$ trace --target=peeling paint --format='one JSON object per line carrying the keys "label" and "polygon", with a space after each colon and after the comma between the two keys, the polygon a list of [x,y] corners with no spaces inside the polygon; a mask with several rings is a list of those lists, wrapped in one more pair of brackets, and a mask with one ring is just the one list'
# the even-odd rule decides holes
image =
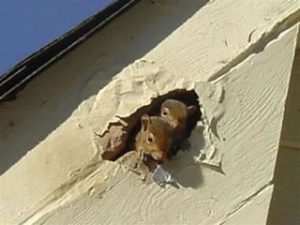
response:
{"label": "peeling paint", "polygon": [[[19,95],[17,101],[8,103],[2,107],[0,123],[4,134],[1,140],[1,148],[8,159],[9,154],[27,148],[0,177],[1,190],[0,200],[6,204],[0,204],[0,222],[6,224],[57,224],[63,220],[70,224],[99,224],[103,223],[132,224],[150,223],[155,224],[216,224],[226,218],[228,224],[232,221],[241,221],[247,210],[247,222],[256,217],[261,225],[265,222],[272,191],[272,184],[257,194],[260,189],[272,179],[274,170],[286,95],[298,30],[297,26],[292,26],[298,17],[299,4],[294,0],[255,4],[235,1],[230,4],[220,1],[213,1],[199,8],[199,2],[195,1],[189,5],[182,1],[166,2],[160,7],[153,6],[149,2],[143,1],[116,22],[86,42],[48,70]],[[164,190],[151,183],[144,182],[124,165],[114,162],[103,161],[101,157],[105,147],[97,141],[112,125],[116,125],[115,133],[121,134],[132,123],[126,119],[138,111],[141,107],[149,105],[153,99],[176,89],[196,90],[204,120],[198,123],[189,139],[189,150],[180,152],[165,166],[180,184],[178,189],[168,186]],[[54,81],[63,76],[68,87]],[[15,121],[15,128],[7,128],[7,121]],[[269,31],[277,35],[268,36]],[[249,42],[249,36],[256,29]],[[47,99],[47,104],[39,105]],[[223,44],[225,35],[227,45]],[[115,142],[123,142],[116,138]],[[146,20],[136,20],[141,17]]]}

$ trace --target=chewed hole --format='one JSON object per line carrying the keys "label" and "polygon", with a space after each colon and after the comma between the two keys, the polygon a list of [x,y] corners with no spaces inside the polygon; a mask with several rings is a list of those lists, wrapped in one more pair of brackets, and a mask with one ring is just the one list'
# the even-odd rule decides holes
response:
{"label": "chewed hole", "polygon": [[[161,105],[166,99],[175,99],[181,101],[187,105],[187,106],[194,105],[196,106],[196,112],[188,118],[187,125],[187,136],[189,137],[192,131],[195,127],[197,123],[201,118],[200,104],[198,98],[198,96],[194,90],[176,89],[164,95],[158,97],[152,100],[151,104],[144,106],[140,108],[133,114],[126,118],[119,118],[128,125],[123,127],[122,126],[122,131],[119,136],[115,136],[113,131],[115,127],[120,127],[120,124],[111,124],[108,129],[113,132],[107,132],[102,138],[108,139],[119,140],[120,144],[116,145],[107,144],[104,152],[101,157],[105,160],[115,161],[129,151],[135,150],[133,149],[135,137],[141,128],[140,119],[142,115],[146,113],[151,116],[155,116],[160,115],[160,111]],[[109,137],[106,136],[109,135]]]}

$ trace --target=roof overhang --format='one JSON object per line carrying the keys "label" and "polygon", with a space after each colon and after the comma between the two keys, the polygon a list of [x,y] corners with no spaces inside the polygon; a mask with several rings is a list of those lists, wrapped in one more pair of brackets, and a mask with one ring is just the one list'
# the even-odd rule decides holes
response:
{"label": "roof overhang", "polygon": [[33,54],[26,58],[0,77],[0,102],[14,99],[17,92],[25,87],[25,85],[39,74],[44,69],[59,59],[64,55],[97,31],[102,28],[130,7],[140,0],[119,0],[117,1],[112,1],[112,3],[101,11],[85,20],[73,29],[68,32]]}

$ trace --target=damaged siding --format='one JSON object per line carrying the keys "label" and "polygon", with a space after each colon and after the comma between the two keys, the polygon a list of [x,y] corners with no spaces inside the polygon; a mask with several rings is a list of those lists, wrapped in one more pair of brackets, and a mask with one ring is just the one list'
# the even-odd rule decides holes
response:
{"label": "damaged siding", "polygon": [[[7,159],[6,163],[1,165],[0,222],[6,224],[103,224],[238,224],[243,222],[251,224],[265,224],[273,189],[273,176],[279,141],[286,97],[298,33],[299,5],[298,1],[280,1],[255,3],[240,1],[235,1],[230,4],[220,1],[191,1],[190,5],[181,1],[152,3],[147,1],[140,3],[105,29],[93,36],[64,58],[46,70],[25,89],[18,94],[18,99],[1,105],[1,158]],[[198,123],[190,137],[191,147],[190,151],[179,153],[168,166],[169,170],[180,182],[179,190],[169,186],[163,189],[153,183],[149,184],[143,183],[136,175],[117,163],[101,159],[101,150],[94,133],[105,131],[110,123],[131,115],[141,107],[151,103],[151,99],[169,92],[175,89],[193,90],[198,94],[203,114],[203,121]]]}

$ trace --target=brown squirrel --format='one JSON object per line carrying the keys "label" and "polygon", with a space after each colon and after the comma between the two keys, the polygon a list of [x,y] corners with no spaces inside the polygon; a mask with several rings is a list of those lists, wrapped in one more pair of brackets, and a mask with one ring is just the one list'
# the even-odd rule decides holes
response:
{"label": "brown squirrel", "polygon": [[135,139],[135,147],[139,154],[141,158],[145,161],[147,161],[146,157],[151,156],[156,162],[161,163],[165,160],[167,156],[172,144],[172,140],[173,130],[170,124],[163,118],[156,116],[151,116],[144,114],[141,118],[141,129],[137,135]]}
{"label": "brown squirrel", "polygon": [[188,134],[187,126],[188,118],[195,113],[197,109],[195,105],[192,105],[188,106],[184,103],[178,100],[172,99],[167,99],[162,103],[161,107],[161,111],[160,113],[161,117],[165,119],[170,125],[173,129],[172,140],[172,145],[168,153],[170,157],[174,155],[176,155],[177,152],[180,148],[184,140],[187,138]]}
{"label": "brown squirrel", "polygon": [[196,112],[196,106],[194,105],[188,106],[182,102],[178,100],[170,99],[166,99],[161,106],[161,117],[155,116],[151,116],[144,114],[141,118],[141,130],[137,135],[135,139],[135,148],[138,152],[141,158],[146,162],[146,157],[150,156],[159,163],[162,163],[166,158],[170,159],[180,149],[181,145],[187,136],[187,123],[188,117]]}

